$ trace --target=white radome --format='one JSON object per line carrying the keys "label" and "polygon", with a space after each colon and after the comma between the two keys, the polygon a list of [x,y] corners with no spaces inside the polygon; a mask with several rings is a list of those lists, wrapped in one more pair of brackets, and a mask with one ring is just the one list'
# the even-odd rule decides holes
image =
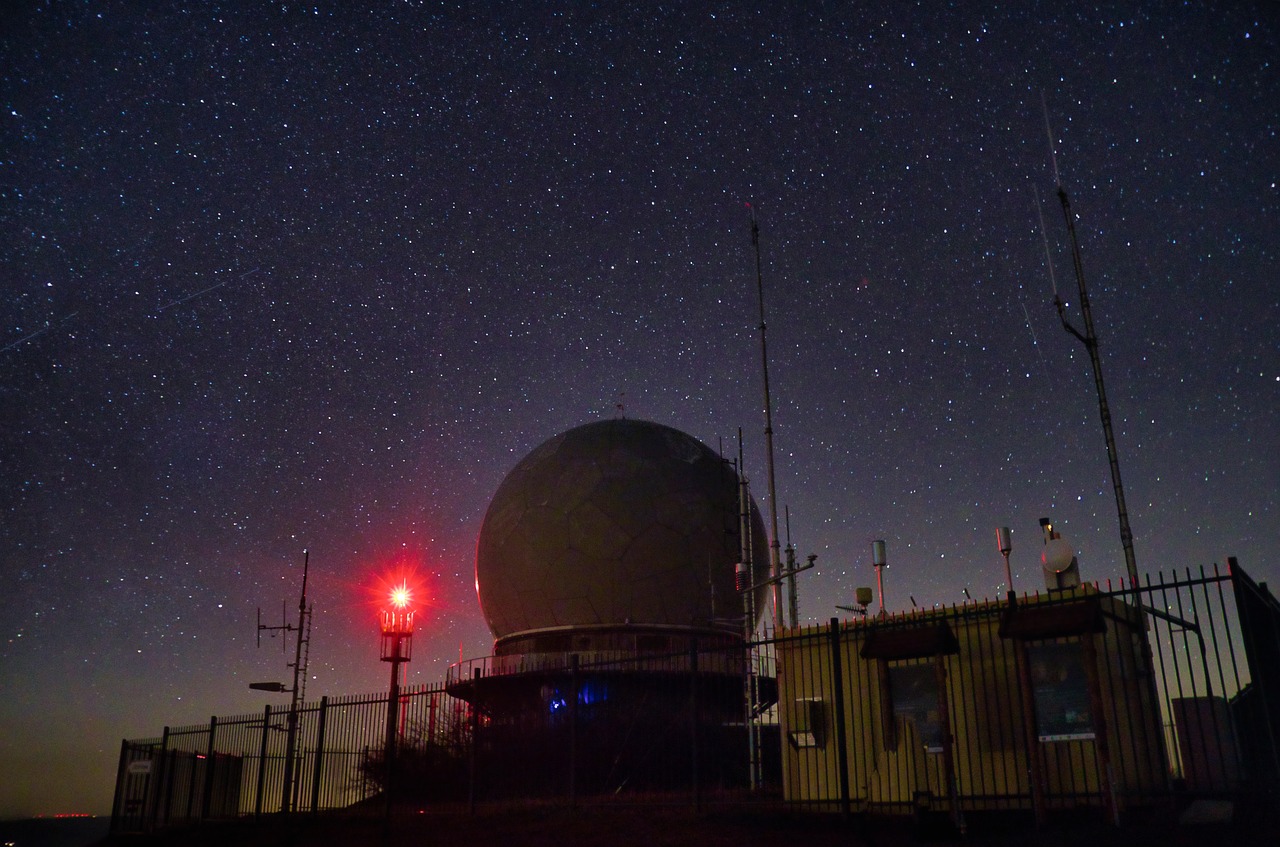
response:
{"label": "white radome", "polygon": [[[714,451],[682,432],[657,423],[611,419],[584,425],[551,438],[520,461],[499,486],[485,515],[476,549],[476,587],[483,613],[496,639],[563,628],[627,626],[741,631],[742,598],[735,590],[734,565],[740,560],[737,474]],[[767,542],[759,512],[752,503],[755,582],[767,571]]]}

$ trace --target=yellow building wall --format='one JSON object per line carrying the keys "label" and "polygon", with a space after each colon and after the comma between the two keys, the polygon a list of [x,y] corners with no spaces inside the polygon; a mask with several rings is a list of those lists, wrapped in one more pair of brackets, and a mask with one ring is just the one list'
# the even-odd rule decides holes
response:
{"label": "yellow building wall", "polygon": [[[1028,807],[1030,802],[1027,725],[1013,642],[999,636],[1001,604],[973,604],[891,620],[894,624],[934,625],[945,619],[960,645],[957,653],[943,657],[952,742],[955,789],[967,808]],[[854,807],[907,811],[918,802],[946,803],[949,793],[942,752],[927,752],[912,721],[892,714],[884,662],[860,656],[871,628],[877,620],[843,621],[839,639],[850,799]],[[1059,640],[1078,645],[1081,637],[1096,639],[1096,678],[1103,714],[1092,716],[1094,727],[1105,726],[1117,795],[1135,797],[1164,790],[1167,776],[1159,718],[1137,628],[1141,622],[1132,609],[1114,598],[1100,598],[1107,632]],[[784,633],[777,647],[784,795],[789,801],[836,809],[840,799],[835,700],[832,688],[830,626],[800,628]],[[1103,770],[1099,765],[1097,740],[1041,741],[1034,737],[1033,748],[1040,757],[1047,807],[1102,802]],[[820,746],[798,747],[791,742],[793,729],[804,728],[813,715],[805,701],[821,699],[827,723]],[[929,658],[891,662],[892,666],[935,663]]]}

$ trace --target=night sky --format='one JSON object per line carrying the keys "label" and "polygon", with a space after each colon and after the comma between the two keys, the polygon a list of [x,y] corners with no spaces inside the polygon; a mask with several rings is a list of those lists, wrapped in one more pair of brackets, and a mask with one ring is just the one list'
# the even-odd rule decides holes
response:
{"label": "night sky", "polygon": [[797,552],[820,557],[799,582],[802,618],[825,621],[873,579],[869,541],[888,541],[888,607],[958,602],[1004,590],[994,528],[1013,527],[1015,588],[1040,588],[1038,517],[1052,516],[1076,548],[1085,579],[1122,578],[1125,568],[1089,356],[1058,322],[1033,192],[1039,191],[1056,282],[1081,326],[1042,97],[1080,237],[1141,572],[1200,567],[1235,555],[1255,579],[1280,581],[1280,290],[1275,283],[1280,225],[1280,32],[1273,3],[955,4],[378,4],[364,12],[296,4],[7,3],[0,34],[0,816],[109,809],[120,740],[288,701],[248,690],[249,681],[290,679],[278,639],[255,649],[255,613],[296,616],[304,549],[310,549],[314,624],[307,698],[384,690],[388,667],[378,662],[373,585],[397,568],[416,572],[426,599],[408,681],[440,681],[449,663],[492,647],[474,592],[474,544],[487,503],[505,474],[526,452],[561,430],[617,415],[669,424],[734,455],[741,427],[756,500],[767,506],[755,269],[746,201],[759,213],[780,505],[789,507]]}

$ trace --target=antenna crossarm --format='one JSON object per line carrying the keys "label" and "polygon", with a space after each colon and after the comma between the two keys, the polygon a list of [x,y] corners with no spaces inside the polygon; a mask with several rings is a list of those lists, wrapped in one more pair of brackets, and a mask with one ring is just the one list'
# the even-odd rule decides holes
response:
{"label": "antenna crossarm", "polygon": [[807,570],[815,566],[816,555],[809,559],[808,564],[789,569],[784,569],[775,576],[772,576],[739,590],[745,592],[753,592],[758,589],[768,586],[778,585],[790,577]]}
{"label": "antenna crossarm", "polygon": [[1054,304],[1064,330],[1073,336],[1083,344],[1087,349],[1092,350],[1097,340],[1092,340],[1079,332],[1067,319],[1065,313],[1065,305],[1059,296],[1054,296]]}

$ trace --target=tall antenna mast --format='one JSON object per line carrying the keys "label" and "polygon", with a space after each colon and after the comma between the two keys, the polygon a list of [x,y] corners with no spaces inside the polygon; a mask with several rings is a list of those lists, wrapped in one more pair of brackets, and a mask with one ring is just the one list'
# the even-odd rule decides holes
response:
{"label": "tall antenna mast", "polygon": [[798,571],[796,563],[796,550],[791,540],[791,535],[789,507],[784,507],[784,516],[786,532],[786,567],[785,571],[787,583],[789,615],[790,623],[792,628],[799,626],[798,593],[797,595],[796,575]]}
{"label": "tall antenna mast", "polygon": [[756,667],[756,650],[755,633],[756,621],[755,592],[758,586],[755,582],[754,541],[751,500],[748,481],[744,471],[744,445],[741,427],[738,431],[738,468],[740,561],[736,573],[736,583],[744,604],[744,641],[747,668],[744,677],[744,726],[747,730],[749,787],[754,791],[762,785],[759,728],[757,705],[759,700]]}
{"label": "tall antenna mast", "polygon": [[740,549],[739,554],[739,567],[735,574],[736,586],[738,591],[743,594],[745,627],[744,636],[748,644],[754,640],[757,612],[755,604],[756,574],[756,564],[754,560],[754,536],[749,481],[745,473],[744,444],[741,426],[738,432],[738,455],[735,469],[738,475],[738,522]]}
{"label": "tall antenna mast", "polygon": [[301,700],[300,677],[303,673],[302,660],[304,643],[309,636],[309,628],[307,624],[308,613],[306,595],[309,567],[309,550],[304,550],[304,572],[299,604],[299,619],[297,636],[295,642],[295,657],[293,665],[293,680],[290,711],[288,715],[286,748],[287,752],[283,790],[282,811],[291,811],[296,798],[294,788],[296,776],[295,769],[295,756],[298,725],[298,708]]}
{"label": "tall antenna mast", "polygon": [[1131,530],[1124,496],[1117,450],[1109,406],[1106,395],[1101,365],[1098,340],[1093,322],[1083,269],[1080,249],[1069,199],[1059,177],[1046,105],[1044,110],[1046,129],[1049,133],[1058,196],[1067,226],[1085,330],[1083,334],[1068,322],[1065,313],[1065,305],[1055,288],[1053,301],[1064,330],[1081,342],[1089,353],[1106,445],[1117,510],[1121,540],[1128,578],[1136,589],[1139,580]]}
{"label": "tall antenna mast", "polygon": [[747,202],[751,223],[751,235],[755,258],[760,321],[759,325],[763,380],[767,474],[770,517],[770,572],[773,613],[775,631],[783,626],[782,579],[778,530],[778,517],[775,475],[771,398],[768,371],[768,362],[759,229],[754,208]]}
{"label": "tall antenna mast", "polygon": [[281,682],[250,683],[249,688],[280,693],[291,692],[291,703],[287,720],[286,755],[282,791],[281,812],[288,812],[296,803],[295,755],[300,704],[305,688],[306,664],[309,659],[309,647],[312,611],[307,605],[306,592],[309,569],[309,551],[304,549],[304,570],[302,588],[298,609],[299,613],[297,628],[283,620],[280,626],[262,625],[260,609],[258,613],[258,645],[263,631],[285,633],[284,638],[288,638],[288,633],[296,633],[292,688],[286,689]]}

